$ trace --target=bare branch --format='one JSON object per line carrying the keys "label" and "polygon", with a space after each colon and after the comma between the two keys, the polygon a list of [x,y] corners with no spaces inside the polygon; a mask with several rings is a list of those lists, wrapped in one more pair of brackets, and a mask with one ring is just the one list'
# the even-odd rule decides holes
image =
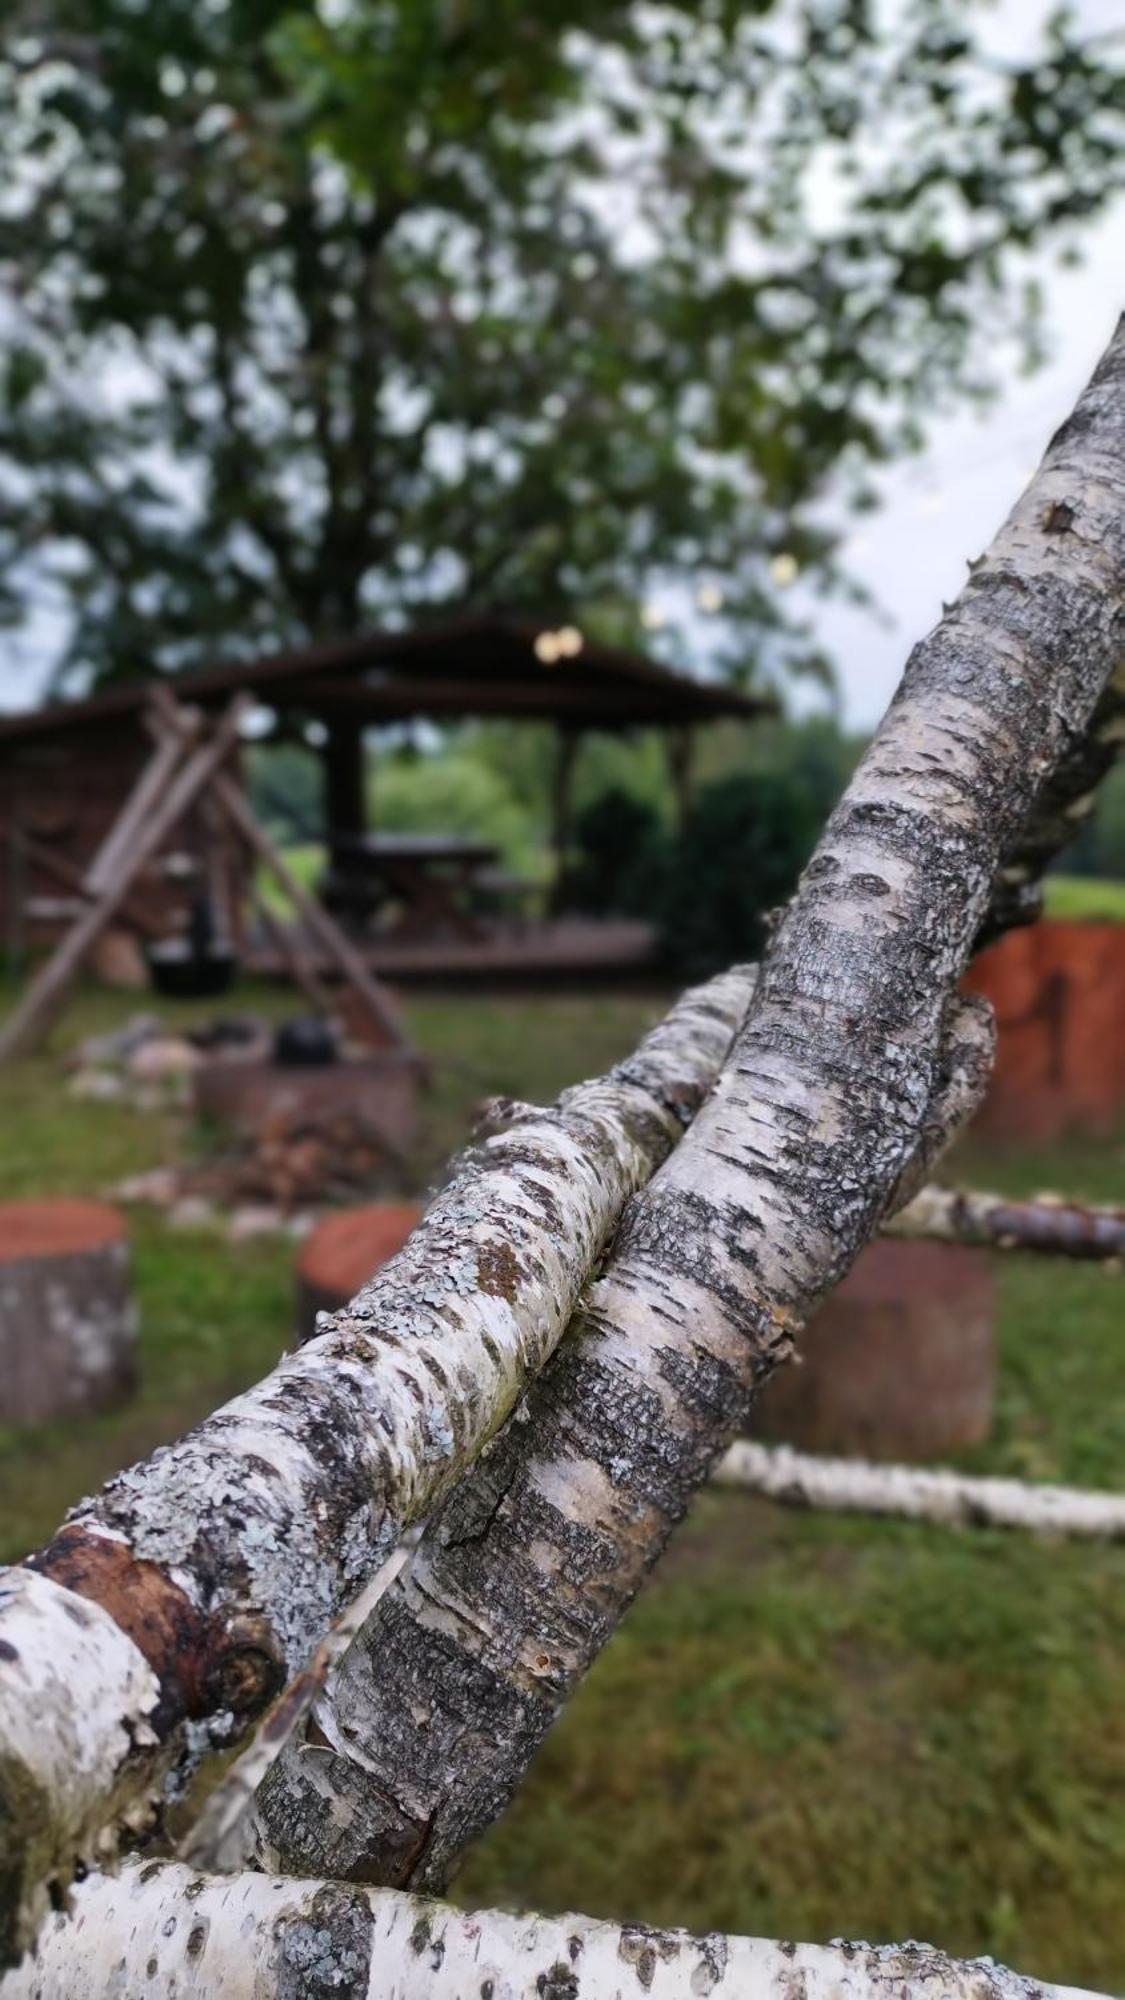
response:
{"label": "bare branch", "polygon": [[[102,1824],[132,1795],[131,1821],[155,1803],[164,1770],[229,1744],[307,1662],[331,1622],[381,1567],[406,1527],[434,1506],[509,1413],[527,1380],[551,1354],[625,1201],[675,1142],[685,1114],[707,1090],[748,1000],[752,975],[735,971],[688,995],[627,1063],[467,1154],[404,1248],[307,1346],[185,1438],[121,1475],[81,1507],[32,1567],[64,1590],[14,1581],[0,1604],[0,1645],[15,1644],[22,1670],[41,1691],[33,1731],[21,1726],[18,1684],[8,1734],[0,1734],[3,1846],[14,1890],[1,1911],[0,1962],[32,1935],[47,1902],[40,1862],[63,1889],[75,1864],[113,1840]],[[91,1598],[121,1629],[119,1647],[95,1649],[81,1674],[59,1678],[50,1665]],[[32,1590],[38,1615],[30,1626],[21,1609]]]}
{"label": "bare branch", "polygon": [[957,1472],[810,1455],[783,1445],[772,1447],[741,1439],[731,1446],[717,1467],[715,1477],[720,1484],[742,1487],[793,1506],[837,1512],[856,1512],[957,1526],[1013,1528],[1040,1534],[1115,1541],[1125,1540],[1125,1495],[962,1474]]}
{"label": "bare branch", "polygon": [[325,2000],[344,1993],[357,2000],[465,2000],[468,1995],[520,2000],[618,2000],[624,1989],[660,2000],[836,2000],[928,2000],[1078,2000],[1074,1990],[1023,1978],[988,1959],[958,1961],[927,1945],[799,1944],[620,1925],[572,1915],[553,1917],[465,1912],[397,1893],[256,1875],[208,1878],[175,1863],[126,1868],[116,1881],[93,1876],[76,1891],[73,1917],[55,1917],[43,1932],[36,1957],[0,1983],[1,2000],[117,2000],[123,1993],[161,2000],[202,1992],[232,2000]]}

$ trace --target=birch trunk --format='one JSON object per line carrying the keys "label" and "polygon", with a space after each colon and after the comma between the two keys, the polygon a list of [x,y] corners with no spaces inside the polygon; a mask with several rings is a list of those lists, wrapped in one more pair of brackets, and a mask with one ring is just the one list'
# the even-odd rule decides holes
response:
{"label": "birch trunk", "polygon": [[899,693],[826,830],[767,956],[749,1014],[715,1092],[651,1186],[627,1207],[608,1271],[590,1288],[572,1336],[509,1427],[426,1534],[410,1574],[389,1593],[260,1793],[254,1850],[260,1865],[427,1888],[442,1887],[460,1849],[501,1811],[558,1710],[615,1624],[722,1449],[743,1424],[755,1388],[791,1351],[800,1326],[891,1209],[910,1195],[980,1083],[980,1021],[954,997],[1005,856],[1018,847],[1052,771],[1079,746],[1125,648],[1125,321],[1076,409],[960,599],[912,655]]}
{"label": "birch trunk", "polygon": [[0,2000],[119,2000],[123,1994],[158,2000],[388,2000],[610,2000],[635,1995],[637,2000],[795,2000],[1013,2000],[1075,2000],[1076,1990],[1026,1979],[986,1959],[959,1962],[928,1946],[837,1943],[827,1947],[613,1924],[578,1916],[514,1916],[493,1912],[470,1914],[391,1892],[249,1875],[207,1878],[174,1863],[127,1867],[118,1878],[92,1877],[77,1890],[73,1917],[52,1919],[39,1941],[37,1955],[0,1982]]}
{"label": "birch trunk", "polygon": [[744,1488],[793,1506],[837,1512],[855,1512],[956,1526],[1021,1529],[1039,1534],[1088,1539],[1125,1540],[1125,1495],[967,1475],[955,1472],[806,1454],[785,1446],[769,1447],[743,1439],[732,1445],[716,1467],[717,1482]]}
{"label": "birch trunk", "polygon": [[1029,1201],[1010,1200],[985,1192],[929,1186],[922,1188],[901,1211],[884,1226],[892,1233],[1002,1249],[1015,1249],[1086,1260],[1116,1261],[1125,1257],[1125,1210],[1081,1205],[1045,1195]]}
{"label": "birch trunk", "polygon": [[[307,1661],[330,1623],[384,1563],[404,1529],[438,1500],[511,1410],[525,1382],[551,1354],[628,1195],[648,1177],[711,1082],[749,998],[753,977],[743,970],[695,991],[607,1078],[569,1090],[552,1111],[510,1106],[511,1125],[466,1156],[405,1247],[313,1341],[188,1436],[111,1481],[31,1564],[64,1590],[39,1591],[32,1625],[17,1614],[32,1586],[16,1581],[0,1608],[0,1663],[14,1644],[23,1668],[44,1691],[33,1734],[15,1726],[0,1742],[4,1785],[0,1848],[20,1894],[6,1901],[0,1959],[30,1937],[46,1903],[35,1856],[50,1854],[53,1885],[62,1888],[124,1796],[134,1794],[138,1812],[169,1765],[227,1745]],[[74,1611],[84,1598],[99,1604],[125,1635],[68,1680],[50,1675],[54,1648],[69,1645]],[[60,1787],[58,1773],[73,1744],[81,1745],[74,1784]],[[20,1809],[24,1795],[38,1800],[34,1816]]]}

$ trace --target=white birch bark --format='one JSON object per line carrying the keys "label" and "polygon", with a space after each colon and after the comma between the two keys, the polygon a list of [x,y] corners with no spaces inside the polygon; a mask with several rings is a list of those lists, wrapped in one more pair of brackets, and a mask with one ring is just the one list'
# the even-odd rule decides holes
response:
{"label": "white birch bark", "polygon": [[[102,1821],[127,1807],[134,1761],[157,1741],[151,1725],[159,1697],[158,1684],[144,1656],[103,1609],[29,1570],[0,1572],[0,1874],[0,1936],[16,1911],[24,1909],[29,1931],[48,1913],[47,1881],[69,1877],[75,1852],[99,1857]],[[43,1716],[58,1715],[58,1726],[44,1727]]]}
{"label": "white birch bark", "polygon": [[260,1865],[428,1888],[441,1887],[459,1850],[501,1810],[558,1709],[613,1627],[716,1457],[743,1424],[755,1387],[790,1353],[802,1323],[888,1213],[909,1196],[980,1084],[983,1022],[955,993],[1003,864],[1037,814],[1049,775],[1079,747],[1125,649],[1125,322],[1074,413],[957,603],[911,657],[902,688],[830,822],[768,953],[751,1009],[716,1089],[678,1149],[625,1213],[607,1272],[588,1290],[575,1332],[503,1435],[428,1531],[411,1571],[388,1595],[260,1793],[254,1851]]}
{"label": "white birch bark", "polygon": [[[25,1786],[41,1802],[33,1819],[10,1811],[3,1832],[15,1877],[29,1890],[32,1853],[50,1854],[56,1893],[88,1851],[89,1830],[132,1789],[140,1806],[169,1764],[229,1743],[307,1661],[330,1624],[387,1559],[404,1528],[434,1505],[509,1413],[527,1380],[551,1354],[628,1195],[645,1181],[710,1083],[749,998],[753,974],[736,970],[693,992],[610,1076],[569,1090],[552,1110],[517,1107],[513,1124],[466,1155],[405,1246],[311,1342],[185,1438],[113,1479],[32,1562],[33,1568],[102,1605],[135,1644],[99,1651],[70,1678],[48,1676],[54,1650],[71,1645],[70,1609],[62,1592],[45,1599],[34,1636],[43,1690],[33,1738],[18,1730],[0,1743],[10,1797]],[[12,1905],[0,1940],[0,1965],[34,1930],[35,1902],[24,1912]],[[81,1743],[74,1787],[60,1795],[56,1779],[67,1747]],[[160,1683],[157,1704],[137,1670],[138,1647]]]}
{"label": "white birch bark", "polygon": [[824,1946],[653,1929],[569,1916],[468,1913],[403,1894],[257,1875],[209,1878],[173,1863],[125,1868],[117,1878],[92,1877],[75,1892],[73,1915],[54,1918],[44,1930],[34,1956],[0,1982],[0,2000],[204,2000],[423,2000],[633,2000],[844,2000],[1074,2000],[1076,1990],[1027,1979],[987,1959],[958,1961],[923,1943],[882,1946],[845,1942]]}
{"label": "white birch bark", "polygon": [[743,1488],[793,1506],[837,1512],[855,1512],[962,1527],[1019,1529],[1042,1535],[1116,1541],[1125,1540],[1125,1495],[965,1474],[959,1472],[807,1454],[784,1445],[771,1447],[742,1439],[733,1444],[719,1462],[714,1476],[718,1483]]}
{"label": "white birch bark", "polygon": [[917,1238],[927,1238],[1000,1249],[1016,1249],[1083,1260],[1118,1261],[1125,1257],[1125,1210],[1074,1203],[1055,1196],[1041,1195],[1032,1200],[1015,1200],[983,1191],[925,1186],[884,1226],[890,1233]]}
{"label": "white birch bark", "polygon": [[[657,1306],[642,1311],[612,1252],[594,1292],[596,1311],[581,1305],[557,1354],[527,1392],[510,1423],[428,1524],[409,1570],[393,1584],[261,1780],[255,1809],[217,1845],[192,1851],[193,1860],[233,1870],[252,1860],[264,1869],[436,1889],[443,1887],[460,1851],[494,1819],[512,1795],[539,1743],[614,1627],[688,1503],[719,1426],[731,1424],[733,1407],[713,1398],[691,1341]],[[991,1011],[971,997],[954,1009],[938,1088],[924,1124],[919,1151],[924,1168],[974,1110],[986,1086],[993,1041]]]}

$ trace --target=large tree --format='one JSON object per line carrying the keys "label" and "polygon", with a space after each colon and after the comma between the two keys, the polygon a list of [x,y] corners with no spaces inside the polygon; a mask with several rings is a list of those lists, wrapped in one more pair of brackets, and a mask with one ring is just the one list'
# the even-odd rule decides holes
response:
{"label": "large tree", "polygon": [[676,573],[710,593],[731,663],[761,670],[802,656],[802,641],[778,633],[777,587],[798,565],[827,576],[832,544],[816,514],[829,486],[856,495],[872,462],[901,442],[938,394],[977,389],[1002,331],[1034,341],[1032,302],[1015,280],[1020,252],[1096,211],[1121,173],[1120,90],[1106,51],[1055,23],[1032,62],[1005,66],[979,43],[976,8],[937,0],[623,6],[582,0],[337,0],[16,0],[0,65],[0,607],[15,624],[53,593],[68,612],[63,675],[104,677],[265,647],[470,598],[582,616],[625,634],[646,589]]}

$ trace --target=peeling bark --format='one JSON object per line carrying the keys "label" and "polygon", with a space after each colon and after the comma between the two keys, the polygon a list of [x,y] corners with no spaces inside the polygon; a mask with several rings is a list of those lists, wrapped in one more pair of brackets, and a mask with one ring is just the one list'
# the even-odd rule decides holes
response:
{"label": "peeling bark", "polygon": [[984,1192],[928,1186],[922,1188],[886,1226],[890,1233],[1003,1249],[1015,1249],[1086,1260],[1118,1261],[1125,1257],[1125,1210],[1083,1205],[1044,1195],[1023,1202]]}
{"label": "peeling bark", "polygon": [[613,1627],[716,1458],[743,1423],[755,1388],[791,1351],[799,1327],[895,1205],[909,1197],[982,1084],[987,1023],[955,994],[1002,865],[1034,815],[1048,776],[1082,739],[1125,648],[1125,321],[1075,412],[957,603],[912,654],[901,689],[823,836],[769,950],[749,1014],[715,1092],[651,1186],[628,1205],[607,1272],[588,1290],[571,1337],[496,1443],[428,1530],[410,1574],[389,1593],[260,1794],[256,1854],[259,1864],[425,1888],[442,1887],[461,1847],[502,1810],[555,1714]]}
{"label": "peeling bark", "polygon": [[[69,1831],[96,1825],[101,1798],[108,1816],[126,1776],[141,1801],[169,1766],[226,1746],[308,1660],[334,1617],[365,1587],[408,1525],[432,1507],[508,1415],[526,1381],[551,1354],[629,1193],[643,1184],[710,1083],[749,998],[753,975],[734,971],[690,994],[617,1071],[567,1092],[553,1110],[522,1109],[514,1124],[466,1155],[402,1251],[308,1345],[186,1437],[112,1480],[32,1562],[33,1569],[102,1606],[132,1643],[99,1653],[66,1681],[55,1678],[38,1714],[34,1756],[19,1728],[0,1740],[0,1760],[31,1783],[61,1768],[62,1746],[81,1741],[81,1797],[53,1828],[54,1786],[48,1786],[35,1824],[9,1816],[4,1830],[17,1880],[31,1873],[33,1852],[49,1853],[59,1882],[87,1850]],[[155,1673],[160,1695],[126,1767],[119,1756],[120,1719],[135,1713],[137,1648]],[[67,1604],[60,1592],[45,1599],[37,1641],[45,1661],[70,1638]],[[16,1921],[17,1943],[35,1925]]]}
{"label": "peeling bark", "polygon": [[142,1993],[149,2000],[355,2000],[569,2000],[706,2000],[904,2000],[1077,2000],[1077,1991],[1027,1979],[987,1959],[958,1961],[923,1943],[881,1946],[841,1941],[825,1946],[669,1931],[586,1919],[465,1912],[391,1892],[250,1875],[208,1878],[174,1863],[128,1867],[116,1880],[94,1877],[78,1888],[73,1916],[56,1918],[44,1929],[36,1956],[0,1982],[1,2000],[113,2000]]}
{"label": "peeling bark", "polygon": [[787,1446],[771,1447],[741,1439],[721,1459],[714,1475],[717,1483],[741,1487],[793,1506],[837,1512],[856,1512],[949,1525],[1022,1529],[1037,1534],[1116,1541],[1125,1540],[1125,1495],[905,1466],[802,1453]]}

